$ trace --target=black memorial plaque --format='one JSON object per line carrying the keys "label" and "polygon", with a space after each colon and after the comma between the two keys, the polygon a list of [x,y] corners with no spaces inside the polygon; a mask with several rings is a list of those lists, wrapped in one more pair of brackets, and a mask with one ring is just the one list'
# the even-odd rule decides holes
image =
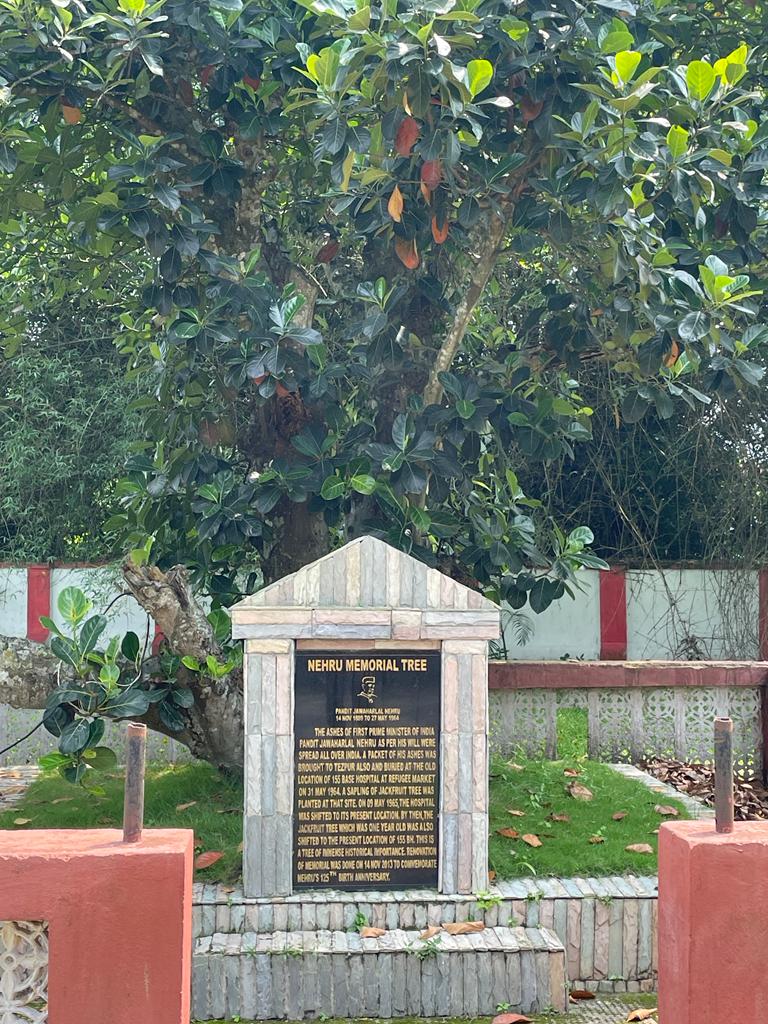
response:
{"label": "black memorial plaque", "polygon": [[296,652],[295,673],[294,888],[378,889],[437,886],[440,699],[440,653],[436,651],[332,651]]}

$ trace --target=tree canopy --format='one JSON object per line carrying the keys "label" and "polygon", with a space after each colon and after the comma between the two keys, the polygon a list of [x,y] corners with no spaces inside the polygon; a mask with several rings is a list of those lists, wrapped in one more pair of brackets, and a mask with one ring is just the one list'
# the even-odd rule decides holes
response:
{"label": "tree canopy", "polygon": [[[118,489],[124,508],[108,525],[132,550],[135,590],[146,600],[163,569],[181,563],[222,603],[323,553],[340,539],[372,531],[514,605],[540,610],[573,585],[578,567],[598,564],[586,524],[564,532],[519,484],[519,458],[549,464],[589,442],[594,412],[582,387],[584,367],[599,363],[610,370],[609,408],[617,427],[652,415],[667,421],[680,407],[703,412],[719,399],[758,384],[763,377],[768,123],[763,119],[766,9],[761,1],[688,3],[675,0],[281,0],[103,0],[17,0],[0,8],[0,229],[12,238],[44,233],[82,263],[77,285],[87,290],[94,263],[134,268],[136,296],[124,304],[118,342],[134,376],[151,382],[138,404],[141,435]],[[201,664],[219,642],[212,634],[196,651],[176,649]],[[23,324],[4,323],[9,348]]]}

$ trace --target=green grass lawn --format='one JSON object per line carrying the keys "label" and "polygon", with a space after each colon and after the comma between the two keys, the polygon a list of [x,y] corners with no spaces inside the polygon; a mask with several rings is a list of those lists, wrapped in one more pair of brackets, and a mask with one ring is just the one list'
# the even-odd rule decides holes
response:
{"label": "green grass lawn", "polygon": [[[195,873],[200,880],[236,881],[241,871],[242,810],[243,798],[242,786],[225,778],[209,765],[199,762],[174,765],[147,765],[145,797],[145,823],[147,827],[178,827],[194,829],[197,851],[222,851],[223,857],[209,868]],[[57,774],[45,775],[31,786],[21,803],[0,815],[0,828],[9,829],[122,827],[124,777],[120,771],[101,774],[99,781],[106,795],[92,795],[80,787],[66,782]],[[193,806],[182,808],[193,801]]]}
{"label": "green grass lawn", "polygon": [[[559,743],[565,759],[555,762],[529,760],[520,757],[511,762],[493,761],[490,785],[490,864],[498,879],[544,875],[576,876],[631,873],[653,874],[656,870],[656,830],[663,819],[654,809],[661,798],[646,788],[613,772],[607,766],[587,760],[583,714],[569,711],[559,714]],[[197,852],[217,851],[224,854],[216,863],[195,873],[199,880],[235,882],[241,874],[243,788],[202,763],[148,766],[144,817],[147,827],[187,827],[195,830]],[[100,777],[105,795],[93,795],[53,774],[44,776],[30,787],[21,803],[0,815],[0,829],[122,827],[123,776],[117,771]],[[573,780],[587,787],[594,796],[589,802],[576,801],[566,790]],[[521,839],[500,835],[496,830],[511,827],[521,835],[536,835],[543,845],[534,849]],[[654,854],[627,853],[626,845],[648,843]],[[613,821],[613,814],[625,811],[623,820]],[[568,821],[553,820],[553,815],[568,815]],[[580,772],[578,776],[564,775],[566,769]],[[677,804],[681,818],[686,816],[682,805]],[[589,842],[597,836],[602,842]]]}

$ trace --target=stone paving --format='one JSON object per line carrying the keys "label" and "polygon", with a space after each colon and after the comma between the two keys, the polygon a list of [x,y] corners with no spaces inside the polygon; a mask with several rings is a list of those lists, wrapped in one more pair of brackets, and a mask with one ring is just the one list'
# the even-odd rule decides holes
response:
{"label": "stone paving", "polygon": [[35,765],[23,765],[23,766],[0,768],[0,811],[5,811],[11,808],[21,800],[28,787],[40,774],[39,768]]}
{"label": "stone paving", "polygon": [[[641,1004],[633,1004],[630,998],[605,997],[596,1000],[572,1003],[567,1017],[560,1015],[543,1016],[534,1018],[536,1024],[569,1024],[623,1024],[631,1010],[638,1008]],[[646,1024],[655,1024],[655,1019],[651,1018]],[[647,997],[641,1005],[645,1008],[648,1003]]]}

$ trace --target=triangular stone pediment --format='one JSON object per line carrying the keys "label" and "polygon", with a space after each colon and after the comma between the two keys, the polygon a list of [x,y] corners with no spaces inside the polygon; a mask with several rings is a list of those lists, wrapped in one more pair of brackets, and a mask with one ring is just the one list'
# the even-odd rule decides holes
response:
{"label": "triangular stone pediment", "polygon": [[375,608],[435,610],[482,610],[498,612],[497,606],[483,596],[415,558],[372,536],[366,536],[355,540],[239,602],[232,610],[263,608]]}

